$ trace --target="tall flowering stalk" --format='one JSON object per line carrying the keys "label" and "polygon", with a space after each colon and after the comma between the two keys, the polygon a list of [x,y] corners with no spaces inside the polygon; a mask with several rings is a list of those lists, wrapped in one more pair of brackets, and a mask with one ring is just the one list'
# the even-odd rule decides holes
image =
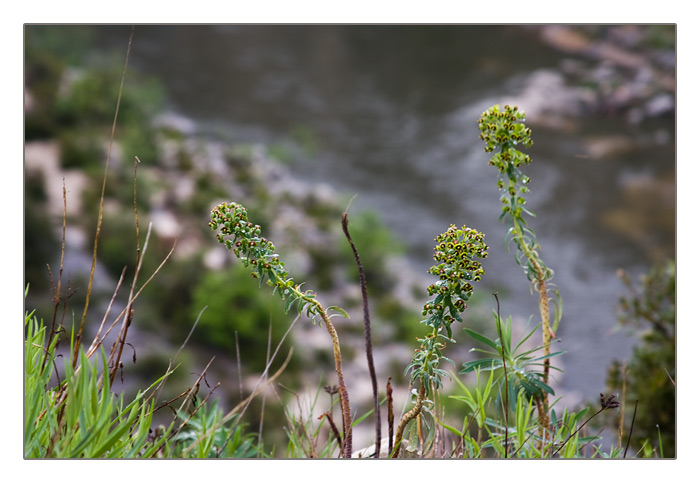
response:
{"label": "tall flowering stalk", "polygon": [[347,389],[343,376],[340,346],[337,332],[327,311],[335,310],[346,316],[345,312],[337,307],[324,308],[316,298],[316,294],[309,290],[302,292],[287,271],[276,253],[273,243],[263,237],[261,227],[248,221],[246,208],[235,202],[220,204],[211,211],[210,227],[214,230],[218,229],[217,240],[234,253],[246,267],[251,268],[251,275],[259,280],[261,286],[265,281],[285,302],[285,311],[288,312],[296,303],[299,314],[305,313],[315,323],[317,317],[323,321],[332,341],[336,372],[338,379],[338,391],[342,413],[344,434],[343,451],[344,456],[350,458],[352,451],[352,437],[351,414]]}
{"label": "tall flowering stalk", "polygon": [[428,272],[437,277],[437,281],[428,286],[427,291],[432,298],[424,305],[422,314],[426,318],[420,322],[430,329],[426,336],[417,340],[420,344],[405,372],[411,372],[411,384],[417,383],[416,399],[413,407],[402,418],[397,427],[394,454],[396,458],[398,454],[398,450],[406,425],[420,414],[427,395],[431,388],[439,389],[442,385],[442,377],[449,374],[438,366],[444,361],[455,364],[442,353],[448,342],[453,342],[451,325],[455,322],[462,322],[461,314],[467,307],[467,303],[473,292],[473,282],[479,281],[484,273],[483,267],[478,260],[488,257],[488,248],[484,242],[484,235],[476,230],[465,226],[461,228],[451,225],[446,232],[436,237],[436,242],[434,258],[437,262]]}
{"label": "tall flowering stalk", "polygon": [[[524,124],[525,114],[515,106],[505,105],[503,111],[497,104],[483,113],[479,119],[480,139],[485,142],[485,152],[495,152],[488,164],[496,167],[499,172],[497,186],[501,192],[502,212],[499,219],[505,219],[510,225],[506,241],[507,245],[512,244],[517,250],[516,259],[537,292],[539,297],[539,310],[541,318],[544,359],[543,383],[547,384],[550,370],[549,356],[551,352],[550,345],[561,319],[561,302],[556,287],[550,283],[554,273],[542,260],[539,255],[540,247],[536,239],[534,231],[527,225],[523,215],[535,216],[532,212],[525,208],[526,202],[524,195],[529,192],[528,184],[530,180],[519,168],[532,162],[530,156],[523,153],[516,148],[520,144],[526,147],[532,146],[531,129]],[[544,390],[537,402],[540,416],[541,433],[544,437],[544,428],[548,427],[548,395]],[[550,314],[550,302],[553,302],[554,314]],[[550,299],[550,293],[555,297]]]}

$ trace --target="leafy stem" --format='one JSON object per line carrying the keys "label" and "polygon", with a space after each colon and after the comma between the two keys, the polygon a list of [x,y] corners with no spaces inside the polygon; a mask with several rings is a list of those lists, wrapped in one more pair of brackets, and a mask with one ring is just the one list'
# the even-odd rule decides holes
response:
{"label": "leafy stem", "polygon": [[438,366],[444,361],[455,364],[441,353],[448,342],[453,342],[451,325],[455,322],[462,322],[461,314],[467,307],[467,303],[473,292],[472,282],[479,281],[484,273],[483,267],[478,260],[488,257],[488,248],[484,241],[484,235],[476,230],[465,226],[458,228],[451,224],[447,231],[437,236],[434,258],[437,263],[427,271],[439,279],[427,287],[427,293],[434,298],[425,303],[422,314],[425,318],[421,323],[429,327],[430,331],[425,337],[417,339],[420,344],[405,372],[411,372],[410,384],[419,383],[416,402],[413,408],[403,416],[397,429],[395,447],[398,448],[405,425],[420,413],[424,399],[431,387],[438,389],[442,386],[442,376],[448,376],[447,372]]}
{"label": "leafy stem", "polygon": [[352,435],[351,414],[347,389],[343,376],[341,352],[338,335],[327,311],[334,309],[347,318],[347,313],[338,307],[325,308],[316,298],[316,294],[309,290],[302,292],[299,287],[289,275],[275,251],[274,245],[262,235],[261,227],[248,221],[246,208],[235,202],[220,204],[211,211],[210,227],[214,230],[218,229],[217,240],[229,249],[243,262],[244,266],[251,268],[251,276],[258,279],[261,286],[265,282],[286,301],[285,312],[289,311],[296,302],[299,314],[305,311],[307,316],[315,322],[317,316],[321,318],[331,338],[338,382],[338,389],[343,420],[344,442],[343,453],[348,459],[352,452]]}
{"label": "leafy stem", "polygon": [[[513,243],[517,250],[516,259],[536,288],[539,298],[539,309],[541,320],[543,349],[545,357],[544,363],[543,384],[548,383],[550,369],[549,356],[551,351],[550,346],[561,319],[561,302],[556,287],[552,286],[554,299],[550,299],[548,286],[554,273],[538,255],[539,246],[534,233],[525,220],[522,214],[527,214],[534,217],[534,213],[525,208],[526,202],[524,195],[529,192],[528,184],[530,179],[521,172],[520,166],[530,164],[531,158],[517,149],[518,144],[528,147],[532,146],[531,129],[524,124],[525,114],[515,106],[505,105],[503,112],[497,104],[484,112],[478,121],[480,132],[480,139],[485,142],[485,152],[497,151],[488,162],[499,170],[498,188],[502,191],[501,200],[503,206],[500,218],[507,218],[511,225],[506,240]],[[540,413],[541,429],[548,426],[547,408],[548,404],[546,391],[541,393],[542,403]],[[554,302],[555,313],[552,321],[549,306],[550,301]]]}

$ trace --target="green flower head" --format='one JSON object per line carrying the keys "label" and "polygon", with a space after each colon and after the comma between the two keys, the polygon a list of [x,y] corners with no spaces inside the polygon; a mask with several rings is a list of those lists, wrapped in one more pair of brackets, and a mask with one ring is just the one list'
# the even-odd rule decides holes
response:
{"label": "green flower head", "polygon": [[261,227],[248,221],[246,208],[236,202],[218,204],[211,212],[211,220],[208,225],[214,230],[218,229],[217,240],[231,250],[243,262],[244,266],[252,268],[252,277],[260,279],[261,284],[267,278],[268,285],[278,288],[292,287],[293,283],[275,251],[275,246],[261,234]]}
{"label": "green flower head", "polygon": [[495,152],[489,161],[489,165],[495,166],[499,172],[497,186],[502,192],[501,202],[504,204],[501,216],[509,216],[517,220],[522,220],[521,214],[525,208],[525,198],[521,195],[529,192],[527,185],[531,180],[520,171],[521,165],[528,165],[531,161],[531,157],[518,150],[517,146],[521,144],[526,147],[532,146],[531,129],[524,124],[525,113],[519,110],[517,106],[505,105],[503,111],[496,105],[482,113],[478,121],[480,132],[479,138],[485,142],[485,152]]}
{"label": "green flower head", "polygon": [[438,280],[427,288],[428,294],[435,297],[424,305],[423,314],[430,317],[423,322],[435,328],[444,326],[451,338],[451,331],[449,325],[456,320],[461,322],[460,314],[466,309],[466,303],[473,292],[472,282],[479,281],[484,273],[482,265],[478,260],[488,257],[488,248],[484,241],[484,234],[464,225],[461,229],[452,224],[446,232],[436,237],[435,253],[434,258],[437,263],[427,272],[438,277]]}
{"label": "green flower head", "polygon": [[426,391],[432,383],[437,387],[441,386],[443,377],[449,374],[438,367],[442,361],[453,362],[441,354],[448,342],[453,342],[451,326],[454,321],[462,321],[460,314],[466,309],[468,300],[473,292],[472,283],[480,280],[485,271],[478,259],[486,258],[488,248],[484,242],[484,234],[465,226],[461,228],[451,225],[446,232],[437,236],[434,258],[437,263],[428,271],[439,279],[427,288],[428,294],[434,297],[423,306],[423,315],[428,317],[421,322],[433,329],[423,338],[418,339],[420,346],[416,351],[412,360],[406,369],[406,373],[411,372],[411,384],[420,377]]}
{"label": "green flower head", "polygon": [[487,143],[485,150],[488,152],[492,151],[497,147],[502,146],[515,147],[518,143],[528,147],[532,145],[531,134],[531,129],[524,125],[525,113],[519,110],[517,106],[513,106],[505,105],[502,112],[499,105],[496,105],[483,112],[478,121],[480,132],[480,138]]}

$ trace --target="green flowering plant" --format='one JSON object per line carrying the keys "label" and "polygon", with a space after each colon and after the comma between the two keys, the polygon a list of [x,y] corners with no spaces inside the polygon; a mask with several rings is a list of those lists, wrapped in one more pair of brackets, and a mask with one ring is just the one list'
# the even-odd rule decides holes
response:
{"label": "green flowering plant", "polygon": [[461,313],[467,308],[467,303],[473,292],[472,282],[479,281],[484,273],[483,267],[477,258],[487,258],[488,254],[483,234],[474,229],[463,226],[461,229],[452,224],[446,232],[436,237],[436,242],[434,258],[438,263],[432,266],[427,273],[439,277],[436,282],[427,287],[428,294],[434,297],[423,305],[422,315],[427,318],[420,322],[432,329],[424,338],[418,339],[420,346],[405,372],[411,371],[411,383],[420,377],[427,390],[431,383],[441,387],[441,378],[448,374],[438,368],[441,361],[453,362],[441,354],[447,342],[453,342],[451,325],[456,321],[462,322]]}
{"label": "green flowering plant", "polygon": [[244,266],[250,268],[252,277],[259,279],[260,287],[265,282],[286,301],[284,311],[288,312],[296,303],[299,314],[304,313],[315,322],[319,318],[323,321],[332,340],[336,371],[338,379],[338,391],[343,419],[344,442],[343,449],[345,457],[350,457],[352,451],[351,414],[348,395],[342,369],[342,360],[338,335],[328,312],[332,309],[347,317],[347,313],[339,307],[324,308],[311,290],[302,291],[290,276],[275,250],[274,244],[263,236],[261,227],[249,221],[246,207],[234,202],[228,203],[224,202],[215,207],[211,212],[209,225],[215,232],[218,228],[217,240],[241,260]]}
{"label": "green flowering plant", "polygon": [[[260,280],[260,286],[267,280],[268,285],[272,286],[274,291],[278,291],[283,299],[287,298],[291,300],[285,308],[287,312],[293,303],[301,299],[308,300],[295,295],[298,290],[275,251],[274,244],[262,236],[262,230],[260,226],[248,221],[246,208],[237,203],[223,203],[211,210],[211,220],[209,225],[213,230],[220,229],[216,237],[228,250],[232,250],[235,256],[241,260],[244,266],[252,269],[251,276]],[[307,291],[304,295],[308,298],[314,298],[313,292]],[[308,302],[300,304],[300,308],[304,307]]]}
{"label": "green flowering plant", "polygon": [[[561,319],[561,300],[556,287],[551,283],[554,273],[539,256],[540,247],[533,230],[528,225],[523,215],[536,216],[525,207],[530,179],[519,168],[532,162],[530,156],[518,150],[517,145],[532,146],[531,129],[524,124],[525,114],[515,106],[505,105],[503,111],[496,105],[483,112],[478,121],[481,140],[485,142],[485,152],[495,152],[488,164],[496,167],[499,172],[497,186],[501,192],[502,212],[499,219],[509,221],[510,227],[506,236],[506,246],[515,245],[517,251],[516,259],[537,292],[539,299],[544,357],[544,369],[542,375],[542,384],[547,385],[550,371],[549,357],[551,351],[550,346]],[[548,399],[547,392],[543,390],[537,400],[542,431],[549,425],[547,413]],[[554,307],[554,315],[550,314],[550,301]]]}
{"label": "green flowering plant", "polygon": [[467,303],[473,292],[472,282],[478,282],[484,273],[482,264],[477,260],[487,258],[488,254],[483,233],[465,226],[458,228],[452,224],[445,233],[437,235],[434,258],[437,263],[430,268],[429,273],[439,279],[427,287],[427,292],[432,297],[423,307],[422,315],[426,318],[420,322],[431,329],[425,337],[418,339],[420,346],[404,372],[411,372],[410,383],[420,382],[415,394],[416,398],[413,408],[404,414],[397,428],[394,455],[397,456],[404,429],[408,423],[419,415],[426,401],[426,395],[431,388],[439,389],[442,385],[442,377],[449,374],[438,366],[444,361],[455,364],[442,353],[448,342],[455,342],[452,338],[452,324],[463,320],[460,314],[467,308]]}

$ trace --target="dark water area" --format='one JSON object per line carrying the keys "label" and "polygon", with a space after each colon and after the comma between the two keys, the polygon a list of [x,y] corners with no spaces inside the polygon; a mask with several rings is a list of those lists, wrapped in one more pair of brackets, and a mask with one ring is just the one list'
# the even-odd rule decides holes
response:
{"label": "dark water area", "polygon": [[[604,390],[606,369],[612,360],[629,358],[635,338],[615,329],[617,300],[626,293],[615,272],[621,268],[636,277],[666,258],[675,258],[675,121],[672,115],[635,122],[615,113],[582,113],[549,118],[545,111],[557,102],[556,91],[527,96],[533,80],[561,72],[572,59],[585,68],[600,68],[592,60],[562,53],[542,43],[535,28],[500,26],[136,26],[129,65],[162,81],[170,110],[193,120],[200,135],[236,142],[266,144],[284,148],[285,159],[296,176],[328,184],[347,194],[358,194],[352,209],[375,208],[407,248],[408,255],[421,271],[432,263],[433,237],[452,223],[482,230],[491,248],[481,292],[499,292],[502,312],[523,323],[538,310],[523,273],[503,245],[506,227],[497,220],[500,213],[495,169],[487,165],[489,157],[478,138],[477,117],[489,106],[515,99],[526,113],[534,113],[532,164],[523,170],[533,179],[527,205],[538,216],[529,222],[541,243],[541,256],[552,269],[565,307],[557,349],[568,351],[558,362],[565,371],[558,384],[575,399],[594,400]],[[129,32],[127,25],[98,28],[96,47],[125,50]],[[563,105],[553,111],[569,112]]]}

